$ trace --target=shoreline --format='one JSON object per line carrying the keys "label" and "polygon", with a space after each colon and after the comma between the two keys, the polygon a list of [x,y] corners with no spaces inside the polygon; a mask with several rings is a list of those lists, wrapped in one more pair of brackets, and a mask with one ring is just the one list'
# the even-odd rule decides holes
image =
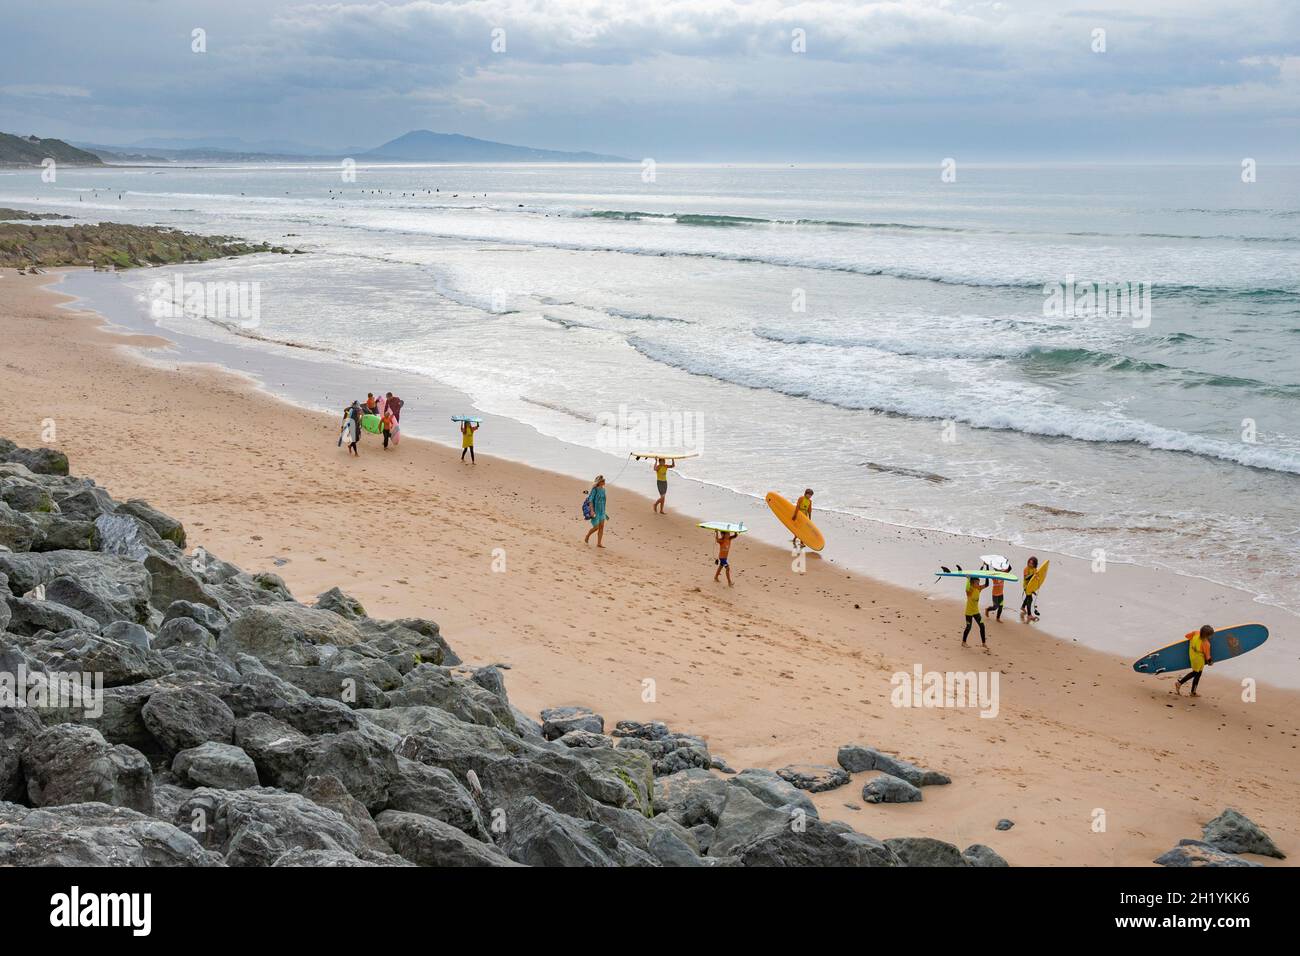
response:
{"label": "shoreline", "polygon": [[[1004,540],[893,523],[843,510],[818,507],[816,519],[832,546],[815,560],[909,590],[929,601],[958,601],[959,591],[951,582],[936,583],[933,572],[939,564],[976,566],[979,553],[1010,554],[1017,574],[1029,553],[1052,559],[1055,570],[1043,596],[1050,610],[1033,626],[1060,641],[1086,642],[1131,662],[1178,638],[1167,623],[1190,608],[1219,615],[1209,619],[1218,627],[1255,622],[1270,627],[1272,641],[1249,658],[1222,663],[1219,672],[1266,681],[1281,688],[1300,689],[1300,657],[1284,645],[1300,625],[1300,616],[1241,587],[1170,568],[1112,560],[1102,576],[1094,572],[1091,559],[1050,548],[1030,548]],[[228,339],[203,337],[160,327],[140,312],[126,288],[112,290],[113,276],[65,269],[58,279],[60,291],[104,318],[110,326],[132,334],[159,335],[171,341],[167,357],[244,374],[264,394],[303,410],[324,414],[369,390],[376,380],[396,381],[398,394],[420,396],[406,412],[405,434],[457,450],[459,438],[446,439],[445,417],[433,416],[433,408],[476,412],[486,423],[487,455],[567,475],[586,488],[592,474],[605,473],[611,486],[644,498],[652,485],[626,457],[566,441],[525,422],[479,409],[466,394],[419,371],[344,361],[332,352],[230,333]],[[747,521],[749,538],[785,548],[788,539],[757,494],[679,474],[672,481],[671,506],[689,517]],[[1115,608],[1123,627],[1103,626],[1100,633],[1080,634],[1078,622],[1091,620],[1098,599]],[[321,392],[321,380],[333,383],[334,393]]]}
{"label": "shoreline", "polygon": [[[862,805],[853,785],[813,797],[825,819],[843,819],[880,838],[918,832],[959,843],[986,842],[1013,863],[1145,864],[1231,804],[1258,820],[1292,856],[1300,845],[1300,828],[1286,809],[1295,784],[1296,692],[1271,690],[1248,712],[1218,667],[1203,682],[1203,697],[1180,712],[1162,682],[1135,676],[1122,658],[1062,638],[1041,642],[1014,619],[990,627],[993,654],[956,648],[961,607],[954,590],[922,592],[850,573],[834,560],[811,559],[805,579],[790,579],[788,553],[754,534],[732,553],[740,572],[735,589],[710,594],[711,550],[689,518],[692,494],[675,481],[667,519],[652,518],[645,495],[617,485],[605,555],[580,547],[576,480],[554,470],[484,455],[473,470],[447,455],[447,444],[410,434],[389,463],[372,441],[355,467],[334,453],[334,417],[276,400],[274,391],[218,370],[176,362],[164,336],[109,332],[102,317],[53,306],[62,296],[40,281],[6,275],[0,283],[6,337],[17,343],[12,368],[45,413],[10,402],[3,423],[11,437],[31,433],[44,417],[66,422],[59,440],[80,474],[94,474],[120,497],[139,493],[187,523],[193,542],[253,570],[275,570],[301,599],[336,584],[386,616],[415,612],[439,620],[452,643],[482,663],[509,661],[512,698],[527,709],[582,702],[614,718],[661,719],[677,730],[700,734],[735,767],[834,762],[835,747],[855,742],[899,753],[952,775],[949,787],[928,788],[923,804],[891,808]],[[997,666],[1003,678],[1002,724],[967,711],[887,708],[890,673]],[[1191,804],[1211,771],[1229,783],[1200,809]],[[1092,833],[1088,812],[1105,806],[1118,821],[1108,834]],[[492,547],[506,547],[513,573],[491,572]],[[1203,754],[1187,752],[1186,741],[1203,732],[1213,749]],[[640,699],[647,675],[659,686],[659,703]],[[48,323],[48,337],[19,332],[24,321]],[[358,504],[347,495],[359,485],[383,491]],[[165,350],[142,362],[119,346]],[[1077,620],[1065,601],[1053,598],[1053,616]],[[926,537],[886,525],[879,538]],[[1018,819],[1015,830],[993,832],[1000,816]],[[1169,612],[1147,596],[1150,619]],[[1051,578],[1062,592],[1074,574]],[[391,525],[372,516],[389,505]],[[657,548],[643,548],[652,525]],[[1141,637],[1145,649],[1168,641]],[[1159,597],[1177,604],[1177,589]]]}

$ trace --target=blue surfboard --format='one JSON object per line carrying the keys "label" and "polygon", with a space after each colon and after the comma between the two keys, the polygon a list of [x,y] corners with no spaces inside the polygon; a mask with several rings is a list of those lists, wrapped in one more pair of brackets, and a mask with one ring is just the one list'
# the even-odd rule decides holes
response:
{"label": "blue surfboard", "polygon": [[[1243,624],[1216,630],[1211,640],[1212,661],[1217,662],[1240,656],[1262,645],[1268,638],[1268,628],[1259,624]],[[1134,663],[1133,669],[1139,673],[1154,674],[1191,669],[1189,642],[1186,638],[1147,654]]]}
{"label": "blue surfboard", "polygon": [[989,570],[978,570],[964,571],[945,571],[935,572],[937,578],[941,577],[982,578],[1014,583],[1019,582],[1020,578],[1015,573]]}

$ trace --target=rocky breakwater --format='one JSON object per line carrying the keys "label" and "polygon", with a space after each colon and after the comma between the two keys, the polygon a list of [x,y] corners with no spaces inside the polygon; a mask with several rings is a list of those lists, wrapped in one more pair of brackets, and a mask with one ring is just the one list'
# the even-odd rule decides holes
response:
{"label": "rocky breakwater", "polygon": [[822,822],[805,792],[770,770],[729,771],[702,739],[655,723],[619,722],[607,736],[603,717],[579,706],[546,710],[538,722],[509,703],[502,666],[465,665],[429,619],[378,620],[338,588],[301,604],[276,574],[246,572],[191,544],[180,522],[139,500],[116,501],[90,479],[69,476],[68,459],[52,449],[26,450],[0,438],[0,865],[330,866],[751,866],[784,865],[897,866],[926,860],[837,823]]}

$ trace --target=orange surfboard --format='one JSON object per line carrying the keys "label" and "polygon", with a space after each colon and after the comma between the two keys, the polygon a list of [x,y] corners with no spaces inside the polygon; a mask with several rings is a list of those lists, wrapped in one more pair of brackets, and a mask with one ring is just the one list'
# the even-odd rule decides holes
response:
{"label": "orange surfboard", "polygon": [[795,513],[795,505],[786,498],[775,492],[769,492],[764,499],[773,513],[784,526],[807,547],[814,551],[820,552],[825,546],[824,536],[812,521],[801,512],[792,520],[791,515]]}

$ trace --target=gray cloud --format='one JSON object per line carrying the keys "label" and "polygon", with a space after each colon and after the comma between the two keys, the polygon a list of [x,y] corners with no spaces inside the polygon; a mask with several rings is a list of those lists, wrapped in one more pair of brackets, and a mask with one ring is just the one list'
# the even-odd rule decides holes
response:
{"label": "gray cloud", "polygon": [[[186,4],[117,0],[111,17],[100,17],[79,0],[49,0],[8,10],[0,48],[0,129],[114,142],[159,135],[294,139],[334,146],[381,141],[413,127],[428,127],[544,146],[672,157],[747,158],[900,158],[889,151],[968,148],[998,158],[1037,158],[1061,146],[1043,131],[1067,126],[1146,131],[1152,149],[1162,142],[1181,157],[1203,142],[1203,156],[1245,136],[1293,161],[1300,138],[1292,118],[1300,98],[1300,4],[1278,0],[1144,0],[1139,12],[1121,3],[1067,9],[1050,0],[1011,2],[814,0],[795,4],[766,0],[473,0],[307,3],[279,0],[195,0]],[[190,52],[190,30],[207,30],[208,53]],[[1091,51],[1094,29],[1106,30],[1106,53]],[[506,52],[492,52],[493,29],[504,29]],[[806,53],[790,49],[794,30],[805,31]]]}

